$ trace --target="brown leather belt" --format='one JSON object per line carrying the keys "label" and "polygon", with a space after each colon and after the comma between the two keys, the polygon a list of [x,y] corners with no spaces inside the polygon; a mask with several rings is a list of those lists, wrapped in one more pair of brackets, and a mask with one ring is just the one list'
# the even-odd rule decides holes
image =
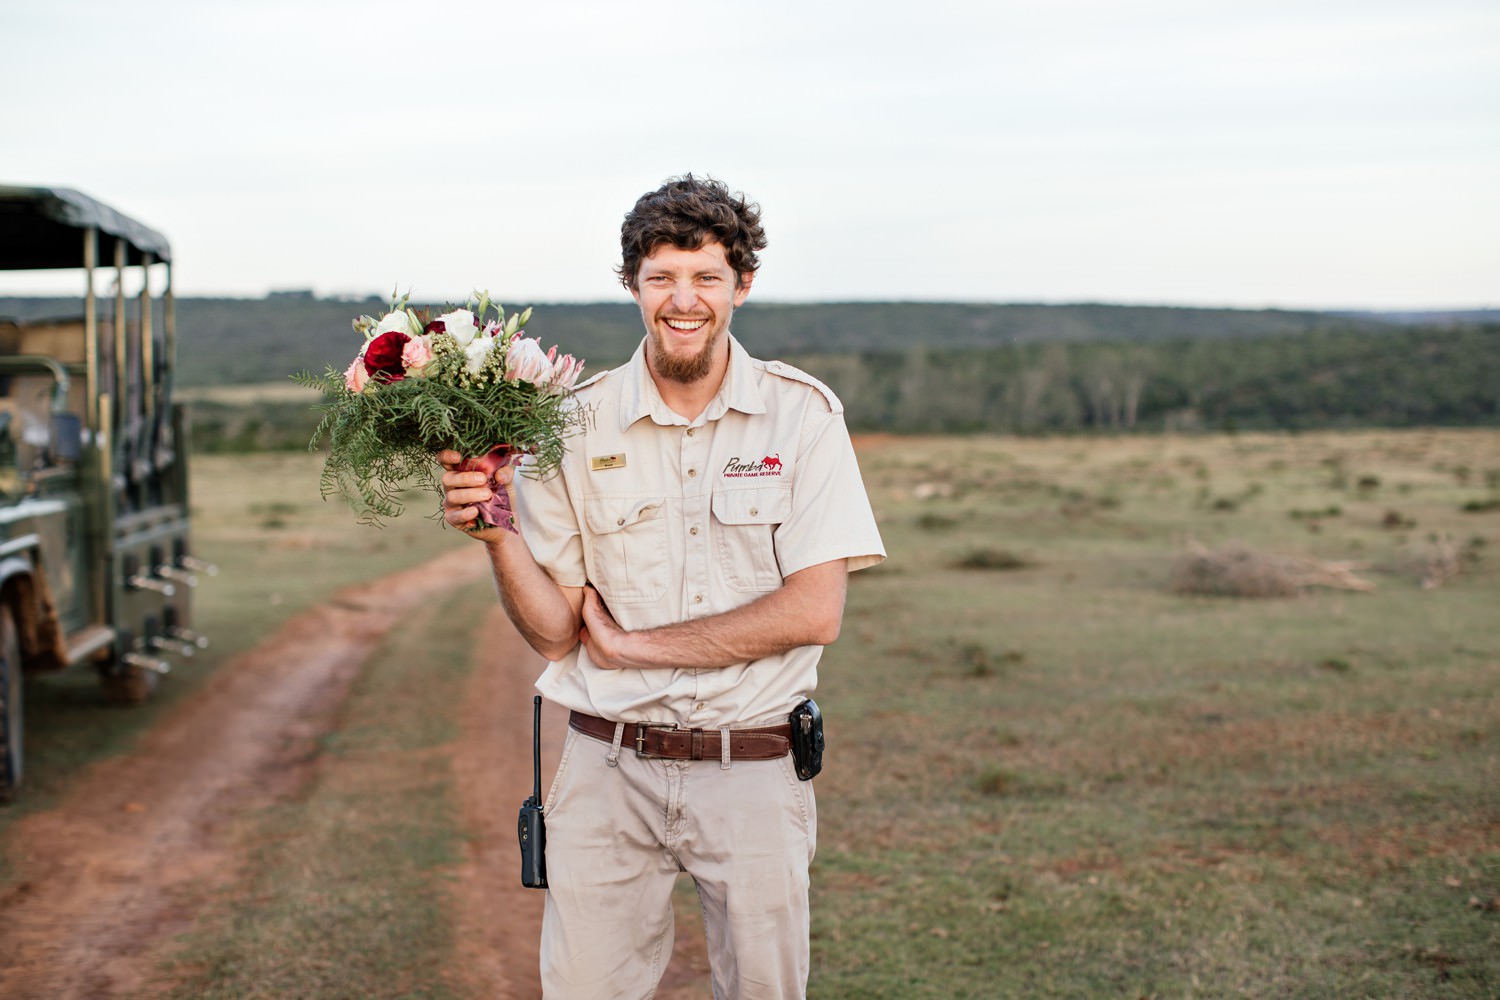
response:
{"label": "brown leather belt", "polygon": [[[642,757],[696,760],[722,760],[721,733],[716,729],[682,729],[669,725],[642,723],[625,723],[623,746],[633,749]],[[783,725],[729,730],[731,760],[754,761],[778,759],[790,752],[790,725]],[[616,723],[574,711],[569,716],[569,727],[585,735],[610,743],[614,740]]]}

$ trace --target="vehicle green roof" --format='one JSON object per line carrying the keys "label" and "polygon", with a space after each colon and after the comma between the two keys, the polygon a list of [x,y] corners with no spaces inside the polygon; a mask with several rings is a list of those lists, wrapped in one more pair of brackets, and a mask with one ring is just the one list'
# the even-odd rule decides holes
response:
{"label": "vehicle green roof", "polygon": [[[140,265],[149,253],[157,262],[171,261],[171,245],[163,235],[81,192],[67,188],[0,185],[0,270],[79,268],[85,265],[82,232],[91,228],[125,243],[127,265]],[[101,242],[99,264],[107,266],[113,262],[113,247]]]}

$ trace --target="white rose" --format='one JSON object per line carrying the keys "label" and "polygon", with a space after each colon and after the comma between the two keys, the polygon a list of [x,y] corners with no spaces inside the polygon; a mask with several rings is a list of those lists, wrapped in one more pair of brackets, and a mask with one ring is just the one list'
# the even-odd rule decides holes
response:
{"label": "white rose", "polygon": [[409,319],[406,312],[401,310],[388,313],[381,318],[370,337],[372,339],[388,332],[401,332],[409,335]]}
{"label": "white rose", "polygon": [[469,348],[479,332],[479,328],[472,312],[465,309],[458,309],[438,317],[438,321],[444,323],[444,331],[456,341],[461,347]]}
{"label": "white rose", "polygon": [[477,374],[483,367],[496,342],[492,337],[473,337],[472,331],[469,336],[473,338],[465,347],[466,365],[467,370]]}

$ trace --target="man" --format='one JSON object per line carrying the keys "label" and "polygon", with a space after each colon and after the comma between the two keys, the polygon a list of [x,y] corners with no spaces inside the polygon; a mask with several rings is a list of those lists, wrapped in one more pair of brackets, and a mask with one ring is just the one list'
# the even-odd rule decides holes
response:
{"label": "man", "polygon": [[640,306],[646,336],[631,361],[578,387],[584,433],[571,441],[559,475],[541,483],[501,468],[488,483],[482,473],[453,471],[460,456],[443,452],[446,521],[469,530],[475,511],[465,506],[510,489],[521,534],[494,527],[470,532],[486,543],[504,607],[529,644],[550,661],[536,688],[570,712],[570,732],[546,804],[548,882],[540,956],[545,995],[557,998],[639,998],[652,995],[672,951],[671,889],[680,870],[693,876],[702,904],[716,998],[801,997],[808,974],[808,868],[816,842],[812,783],[798,780],[789,752],[788,715],[813,692],[821,649],[839,635],[848,572],[885,558],[836,396],[827,387],[787,365],[751,359],[729,332],[733,311],[747,299],[766,242],[757,207],[719,182],[686,175],[640,198],[623,223],[620,278]]}

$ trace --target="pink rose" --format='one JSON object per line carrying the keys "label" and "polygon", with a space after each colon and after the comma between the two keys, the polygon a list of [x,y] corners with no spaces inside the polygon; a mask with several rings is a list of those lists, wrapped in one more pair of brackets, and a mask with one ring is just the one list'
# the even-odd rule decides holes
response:
{"label": "pink rose", "polygon": [[401,356],[401,361],[408,373],[414,375],[432,361],[433,355],[426,338],[413,337],[404,345]]}
{"label": "pink rose", "polygon": [[363,391],[369,380],[369,376],[364,364],[364,359],[362,355],[355,358],[344,374],[346,387],[349,391],[357,393]]}

